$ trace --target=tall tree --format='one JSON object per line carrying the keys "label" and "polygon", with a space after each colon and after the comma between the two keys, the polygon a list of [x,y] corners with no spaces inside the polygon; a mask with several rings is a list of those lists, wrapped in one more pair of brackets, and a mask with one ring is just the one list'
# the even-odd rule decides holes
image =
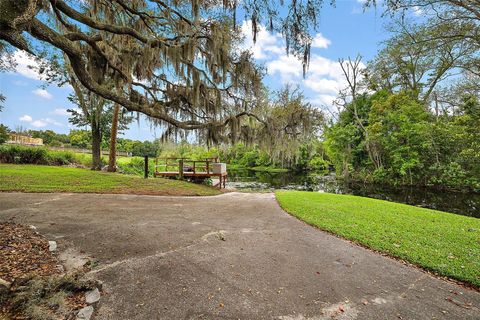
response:
{"label": "tall tree", "polygon": [[9,140],[9,131],[8,127],[2,124],[0,124],[0,144],[2,144]]}
{"label": "tall tree", "polygon": [[367,73],[370,87],[377,90],[386,89],[392,92],[397,91],[407,91],[414,95],[414,98],[428,104],[433,101],[435,91],[443,83],[457,76],[462,70],[469,69],[469,66],[479,52],[479,48],[469,41],[448,41],[438,38],[443,32],[444,26],[438,25],[409,23],[404,19],[399,19],[389,27],[394,36],[387,40],[384,47],[370,64]]}
{"label": "tall tree", "polygon": [[[68,109],[71,114],[69,121],[73,124],[80,127],[86,126],[90,127],[92,139],[92,170],[100,170],[102,167],[101,153],[102,143],[106,137],[107,140],[111,135],[113,125],[112,121],[114,112],[114,108],[111,102],[87,90],[72,78],[70,81],[74,89],[75,94],[68,96],[70,100],[80,108],[77,109]],[[125,115],[119,118],[117,114],[117,129],[114,131],[125,130],[132,119],[130,115]],[[115,138],[117,133],[115,131]]]}
{"label": "tall tree", "polygon": [[111,121],[112,121],[110,136],[109,151],[109,159],[107,171],[111,172],[115,172],[116,170],[116,152],[117,148],[116,148],[118,129],[119,121],[120,105],[116,104],[114,106],[113,113]]}

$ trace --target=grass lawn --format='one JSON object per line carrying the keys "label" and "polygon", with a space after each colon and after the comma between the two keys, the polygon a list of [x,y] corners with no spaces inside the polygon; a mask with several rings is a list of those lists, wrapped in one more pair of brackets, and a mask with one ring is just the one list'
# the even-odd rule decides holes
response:
{"label": "grass lawn", "polygon": [[322,193],[291,191],[277,191],[276,196],[281,207],[294,216],[316,227],[333,233],[371,248],[405,260],[442,275],[470,283],[480,288],[480,219],[385,201],[354,196]]}
{"label": "grass lawn", "polygon": [[144,179],[138,176],[120,174],[94,171],[83,169],[51,166],[27,165],[0,164],[0,191],[43,192],[65,192],[88,193],[115,193],[136,194],[159,195],[186,195],[190,196],[199,195],[215,195],[221,193],[217,189],[204,185],[190,183],[176,180],[157,178]]}

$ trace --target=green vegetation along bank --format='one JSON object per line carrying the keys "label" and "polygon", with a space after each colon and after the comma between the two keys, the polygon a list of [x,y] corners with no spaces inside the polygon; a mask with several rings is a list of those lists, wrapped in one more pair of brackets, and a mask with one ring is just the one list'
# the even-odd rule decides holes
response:
{"label": "green vegetation along bank", "polygon": [[363,245],[370,248],[410,262],[444,276],[470,283],[478,287],[480,286],[480,223],[479,219],[385,201],[354,196],[295,191],[277,191],[276,196],[282,208],[294,216],[312,225]]}
{"label": "green vegetation along bank", "polygon": [[140,177],[131,175],[125,175],[74,168],[33,165],[0,164],[0,191],[43,192],[62,192],[85,193],[116,193],[157,195],[200,196],[220,194],[217,189],[204,185],[190,183],[182,181],[158,178],[144,179]]}

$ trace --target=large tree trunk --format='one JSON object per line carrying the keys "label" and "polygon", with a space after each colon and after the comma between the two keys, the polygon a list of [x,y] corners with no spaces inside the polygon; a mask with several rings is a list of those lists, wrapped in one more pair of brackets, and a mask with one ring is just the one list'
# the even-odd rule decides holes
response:
{"label": "large tree trunk", "polygon": [[116,170],[116,144],[118,128],[118,120],[120,108],[120,104],[115,104],[113,115],[112,123],[110,140],[109,153],[109,162],[107,171],[110,172],[115,172]]}
{"label": "large tree trunk", "polygon": [[101,155],[101,153],[102,133],[99,125],[94,121],[93,120],[91,124],[92,142],[92,170],[101,170],[102,166]]}

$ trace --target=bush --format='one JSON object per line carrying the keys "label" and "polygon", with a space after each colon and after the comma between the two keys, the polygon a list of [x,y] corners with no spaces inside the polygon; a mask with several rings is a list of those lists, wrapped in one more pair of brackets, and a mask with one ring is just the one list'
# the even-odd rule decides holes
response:
{"label": "bush", "polygon": [[238,162],[239,165],[246,167],[255,167],[257,164],[257,160],[259,156],[259,154],[258,150],[254,149],[253,150],[247,151],[246,151]]}
{"label": "bush", "polygon": [[14,145],[4,145],[0,147],[0,163],[30,164],[53,165],[67,165],[76,162],[75,155],[74,153],[66,151],[51,151],[41,147],[33,147]]}
{"label": "bush", "polygon": [[[141,175],[142,177],[144,174],[144,158],[142,157],[130,157],[132,158],[127,158],[126,161],[117,161],[117,165],[119,170],[119,172],[127,174]],[[154,159],[150,158],[149,159],[149,176],[153,175],[155,162],[154,163]]]}
{"label": "bush", "polygon": [[308,164],[308,168],[313,171],[322,172],[324,172],[328,170],[328,162],[320,156],[315,156],[309,160]]}
{"label": "bush", "polygon": [[467,173],[462,169],[461,165],[455,162],[451,162],[445,165],[443,164],[436,164],[430,167],[431,171],[433,172],[432,176],[431,181],[434,185],[447,186],[453,188],[460,188],[468,185],[467,180]]}
{"label": "bush", "polygon": [[260,152],[257,159],[255,161],[256,166],[265,167],[269,166],[271,164],[271,160],[269,155],[265,152]]}
{"label": "bush", "polygon": [[0,162],[5,163],[30,164],[47,164],[47,150],[43,148],[19,146],[14,145],[12,146],[0,146]]}
{"label": "bush", "polygon": [[47,161],[49,165],[66,165],[78,162],[74,153],[69,151],[49,151],[47,155]]}

